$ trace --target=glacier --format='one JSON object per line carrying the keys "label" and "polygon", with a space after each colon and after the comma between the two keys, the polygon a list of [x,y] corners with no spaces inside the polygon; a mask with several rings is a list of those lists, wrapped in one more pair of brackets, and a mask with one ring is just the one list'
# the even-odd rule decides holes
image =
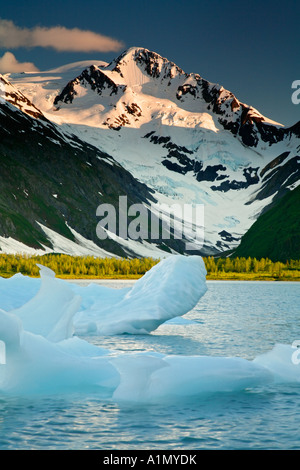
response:
{"label": "glacier", "polygon": [[[220,85],[208,81],[197,73],[186,73],[174,63],[153,51],[140,47],[132,47],[126,50],[109,64],[98,60],[80,62],[66,65],[58,69],[21,74],[8,74],[7,90],[10,94],[7,99],[24,110],[21,92],[58,129],[65,141],[73,145],[72,135],[110,156],[110,162],[116,162],[151,190],[158,204],[205,204],[205,230],[204,245],[197,246],[201,255],[214,254],[236,248],[240,239],[253,224],[260,214],[294,185],[298,184],[297,162],[299,142],[299,131],[297,125],[288,129],[263,115],[250,105],[243,103],[231,92]],[[81,243],[76,235],[76,244],[72,243],[46,227],[44,230],[54,248],[73,253],[86,251],[87,240]],[[125,250],[129,250],[139,256],[152,256],[158,258],[163,255],[155,244],[137,243],[119,238],[114,240]],[[2,238],[0,242],[3,249],[17,250],[20,243]],[[228,226],[228,218],[237,221],[234,225]],[[100,252],[95,245],[88,247],[94,252]],[[230,232],[230,237],[223,237],[223,230]],[[15,103],[12,96],[18,96],[20,103]],[[290,173],[290,182],[284,175]]]}
{"label": "glacier", "polygon": [[9,279],[0,278],[0,395],[19,395],[75,393],[96,393],[101,398],[117,401],[149,403],[168,400],[182,400],[208,393],[239,391],[276,382],[299,382],[299,372],[291,358],[296,349],[287,345],[276,345],[273,350],[252,360],[236,357],[219,357],[170,355],[149,351],[135,353],[115,351],[97,346],[82,336],[96,335],[149,334],[164,322],[180,318],[194,307],[202,298],[207,290],[205,265],[201,257],[174,255],[161,261],[130,287],[115,289],[92,283],[85,286],[56,278],[55,273],[48,268],[40,265],[40,278],[34,279],[18,274]]}

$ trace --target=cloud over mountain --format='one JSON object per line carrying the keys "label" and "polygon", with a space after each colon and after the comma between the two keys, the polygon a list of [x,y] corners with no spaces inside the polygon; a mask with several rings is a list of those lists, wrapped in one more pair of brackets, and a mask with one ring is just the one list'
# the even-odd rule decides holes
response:
{"label": "cloud over mountain", "polygon": [[12,49],[23,47],[40,47],[51,48],[61,52],[65,51],[88,52],[103,52],[118,51],[123,47],[123,43],[115,39],[87,30],[82,30],[78,28],[69,29],[63,26],[45,27],[38,26],[33,28],[21,28],[17,26],[11,20],[0,19],[0,47]]}
{"label": "cloud over mountain", "polygon": [[29,62],[19,62],[14,55],[10,52],[6,52],[0,59],[0,73],[8,73],[29,72],[33,72],[38,71],[38,69],[33,63]]}

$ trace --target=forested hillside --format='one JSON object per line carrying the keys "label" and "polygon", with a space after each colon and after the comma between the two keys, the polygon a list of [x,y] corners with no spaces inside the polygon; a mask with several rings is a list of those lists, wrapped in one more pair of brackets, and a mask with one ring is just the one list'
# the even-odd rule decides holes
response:
{"label": "forested hillside", "polygon": [[288,259],[300,259],[300,185],[298,187],[284,196],[276,205],[260,216],[241,239],[241,243],[234,253],[234,256],[251,257],[261,258],[262,257],[267,257],[274,261],[280,261],[284,262]]}

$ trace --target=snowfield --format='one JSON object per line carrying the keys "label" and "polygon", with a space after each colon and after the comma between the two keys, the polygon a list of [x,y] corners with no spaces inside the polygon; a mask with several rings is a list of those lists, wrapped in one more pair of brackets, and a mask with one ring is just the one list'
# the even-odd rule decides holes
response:
{"label": "snowfield", "polygon": [[[50,71],[19,74],[7,74],[6,78],[43,113],[46,118],[58,125],[62,132],[75,135],[111,156],[137,179],[153,190],[158,204],[205,204],[205,242],[202,254],[213,254],[236,247],[241,237],[250,228],[261,212],[278,196],[278,191],[284,188],[291,189],[299,182],[299,168],[292,167],[293,176],[274,184],[261,196],[260,191],[266,186],[275,166],[279,172],[299,154],[299,138],[287,130],[283,138],[280,133],[284,127],[260,114],[258,110],[241,102],[229,91],[217,84],[210,83],[197,74],[187,74],[175,64],[155,53],[143,48],[134,47],[127,50],[110,64],[97,60],[86,61],[67,65]],[[287,156],[281,163],[273,163],[286,152]],[[145,243],[144,254],[150,251]],[[243,133],[237,134],[237,129],[242,129]],[[137,255],[143,255],[143,249]]]}

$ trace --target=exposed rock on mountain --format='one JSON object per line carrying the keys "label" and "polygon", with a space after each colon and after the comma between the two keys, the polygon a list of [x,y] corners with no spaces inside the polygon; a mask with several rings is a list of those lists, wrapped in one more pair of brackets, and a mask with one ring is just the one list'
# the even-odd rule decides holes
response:
{"label": "exposed rock on mountain", "polygon": [[[143,183],[157,206],[163,204],[171,207],[174,203],[181,205],[204,206],[205,219],[193,221],[194,226],[205,229],[205,244],[199,249],[205,254],[214,254],[237,247],[241,238],[260,215],[265,212],[299,184],[300,160],[300,122],[288,128],[267,118],[249,105],[240,102],[234,94],[194,73],[188,74],[175,64],[155,53],[143,48],[130,48],[109,64],[100,62],[72,64],[56,70],[26,74],[10,74],[7,78],[20,93],[14,102],[14,91],[9,101],[23,111],[36,111],[35,122],[46,120],[48,131],[53,125],[52,132],[72,136],[71,141],[83,142],[93,150],[111,157],[114,166],[118,165],[137,182]],[[123,183],[122,188],[123,194],[127,194],[129,188]],[[22,102],[22,97],[26,97],[26,107],[17,104]]]}

